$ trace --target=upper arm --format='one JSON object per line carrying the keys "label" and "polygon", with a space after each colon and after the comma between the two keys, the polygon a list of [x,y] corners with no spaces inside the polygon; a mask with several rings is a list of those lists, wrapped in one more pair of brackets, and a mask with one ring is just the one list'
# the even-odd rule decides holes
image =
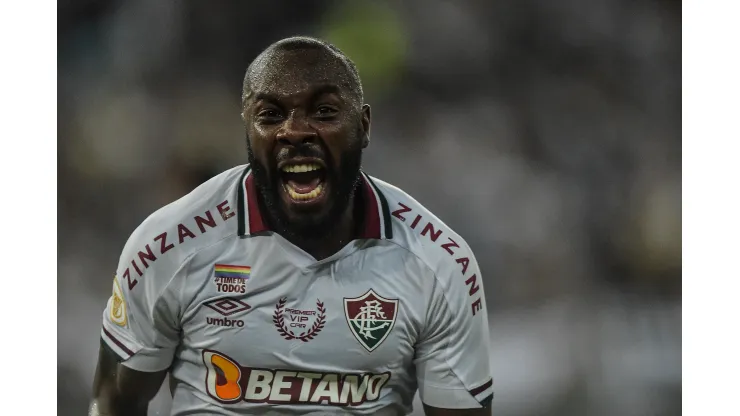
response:
{"label": "upper arm", "polygon": [[480,272],[472,252],[461,247],[455,255],[458,260],[450,259],[439,265],[429,297],[425,325],[416,348],[415,362],[420,396],[428,415],[469,415],[490,414],[490,405],[493,395],[493,389],[489,357],[490,351],[487,313]]}
{"label": "upper arm", "polygon": [[180,293],[187,262],[179,265],[177,253],[173,252],[152,260],[158,254],[151,245],[151,237],[143,224],[131,236],[123,249],[113,281],[113,289],[103,314],[101,333],[101,345],[95,379],[91,414],[96,414],[93,408],[97,407],[100,414],[146,414],[147,403],[156,395],[171,364],[180,339]]}
{"label": "upper arm", "polygon": [[102,341],[101,343],[93,386],[93,399],[90,410],[90,415],[109,415],[113,416],[122,415],[146,415],[148,403],[157,393],[167,373],[166,370],[154,372],[144,372],[133,370],[123,365],[119,357]]}
{"label": "upper arm", "polygon": [[181,291],[187,269],[186,264],[178,259],[178,253],[173,250],[151,261],[159,254],[151,244],[152,238],[142,225],[134,233],[127,243],[121,255],[113,285],[112,295],[103,314],[101,337],[108,348],[117,355],[123,365],[131,369],[146,372],[157,372],[169,368],[180,340]]}

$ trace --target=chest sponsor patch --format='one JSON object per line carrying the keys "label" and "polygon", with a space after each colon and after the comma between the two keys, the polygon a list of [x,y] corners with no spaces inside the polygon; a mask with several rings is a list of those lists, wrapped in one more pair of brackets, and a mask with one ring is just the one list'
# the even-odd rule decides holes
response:
{"label": "chest sponsor patch", "polygon": [[204,350],[202,356],[205,367],[205,389],[209,396],[223,404],[231,404],[239,402],[281,404],[312,404],[338,406],[356,406],[366,402],[377,401],[383,388],[391,378],[391,372],[376,373],[348,374],[294,370],[279,370],[244,367],[223,353],[211,350]]}
{"label": "chest sponsor patch", "polygon": [[371,289],[364,294],[356,298],[344,298],[344,303],[345,317],[352,333],[359,343],[369,352],[374,351],[389,335],[395,323],[398,311],[399,299],[390,299],[382,297]]}
{"label": "chest sponsor patch", "polygon": [[218,292],[225,293],[237,293],[241,294],[246,293],[246,288],[247,282],[251,275],[251,266],[245,266],[221,264],[215,264],[214,269],[214,282]]}

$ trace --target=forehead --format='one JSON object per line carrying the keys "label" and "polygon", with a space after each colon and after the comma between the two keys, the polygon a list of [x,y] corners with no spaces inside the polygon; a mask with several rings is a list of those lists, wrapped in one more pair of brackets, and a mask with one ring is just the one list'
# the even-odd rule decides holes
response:
{"label": "forehead", "polygon": [[344,62],[331,52],[318,49],[302,49],[290,51],[274,51],[265,53],[258,57],[253,64],[249,79],[251,96],[264,93],[279,96],[296,96],[310,92],[319,86],[334,85],[339,88],[340,95],[350,96],[355,82]]}

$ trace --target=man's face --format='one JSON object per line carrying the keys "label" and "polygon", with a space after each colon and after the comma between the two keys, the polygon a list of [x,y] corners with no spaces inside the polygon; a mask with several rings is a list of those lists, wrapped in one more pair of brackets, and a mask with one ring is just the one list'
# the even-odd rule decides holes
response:
{"label": "man's face", "polygon": [[361,155],[368,139],[370,118],[369,107],[361,105],[352,93],[350,74],[337,58],[325,51],[309,49],[268,53],[257,60],[252,72],[250,94],[245,101],[244,113],[250,162],[257,186],[272,220],[278,231],[305,238],[319,237],[332,228],[346,209],[360,178]]}

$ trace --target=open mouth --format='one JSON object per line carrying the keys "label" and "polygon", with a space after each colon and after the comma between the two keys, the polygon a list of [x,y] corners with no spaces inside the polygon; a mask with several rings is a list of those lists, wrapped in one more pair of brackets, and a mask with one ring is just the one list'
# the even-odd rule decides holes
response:
{"label": "open mouth", "polygon": [[326,176],[325,169],[320,164],[309,162],[307,163],[288,163],[280,167],[280,171],[283,187],[287,195],[293,202],[302,203],[312,202],[317,200],[323,195],[326,188],[325,180]]}

